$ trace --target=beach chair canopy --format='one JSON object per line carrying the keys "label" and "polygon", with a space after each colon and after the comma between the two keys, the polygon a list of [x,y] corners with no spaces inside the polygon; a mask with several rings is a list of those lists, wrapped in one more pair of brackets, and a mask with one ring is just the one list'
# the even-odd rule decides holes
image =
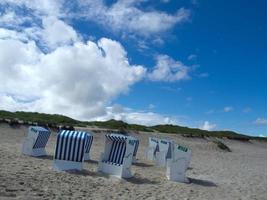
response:
{"label": "beach chair canopy", "polygon": [[22,147],[22,153],[26,155],[35,156],[42,156],[46,155],[45,147],[49,139],[51,133],[50,130],[48,130],[42,127],[38,126],[30,126],[28,130],[28,133],[25,139],[24,140]]}
{"label": "beach chair canopy", "polygon": [[57,139],[55,157],[56,160],[63,160],[77,162],[82,162],[84,159],[84,155],[85,153],[90,151],[91,143],[92,145],[93,138],[89,133],[80,131],[75,131],[63,130],[58,134]]}
{"label": "beach chair canopy", "polygon": [[36,126],[34,127],[30,127],[30,131],[38,135],[37,136],[37,137],[35,142],[33,146],[34,149],[42,148],[46,148],[45,147],[49,139],[51,132],[48,130],[42,127]]}

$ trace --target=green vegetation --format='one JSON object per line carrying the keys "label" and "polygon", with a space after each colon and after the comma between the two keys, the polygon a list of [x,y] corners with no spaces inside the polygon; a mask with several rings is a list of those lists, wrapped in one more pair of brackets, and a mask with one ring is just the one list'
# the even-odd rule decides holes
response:
{"label": "green vegetation", "polygon": [[13,120],[15,119],[22,120],[25,122],[34,122],[38,123],[47,124],[60,125],[58,124],[65,125],[76,125],[80,122],[78,121],[73,119],[62,115],[52,114],[54,115],[34,112],[16,112],[0,111],[0,118],[5,119],[9,119]]}
{"label": "green vegetation", "polygon": [[19,120],[23,120],[25,123],[30,122],[35,122],[39,124],[44,124],[50,126],[77,126],[83,127],[90,126],[97,126],[101,128],[136,131],[153,132],[157,132],[177,134],[181,134],[185,137],[213,137],[233,139],[245,141],[252,139],[267,141],[267,138],[253,137],[241,134],[231,131],[207,131],[199,129],[193,128],[183,127],[176,125],[163,125],[151,126],[151,127],[134,124],[129,124],[122,121],[112,120],[107,121],[103,122],[97,122],[95,121],[91,122],[79,121],[62,115],[54,114],[53,115],[34,112],[15,112],[1,111],[0,109],[0,118],[2,119]]}
{"label": "green vegetation", "polygon": [[155,126],[150,127],[155,130],[160,132],[165,133],[181,134],[187,137],[208,137],[215,136],[221,138],[225,137],[231,139],[236,139],[243,140],[245,141],[250,139],[250,136],[248,136],[236,133],[232,131],[208,131],[195,128],[182,127],[177,125],[158,125],[156,126]]}
{"label": "green vegetation", "polygon": [[217,140],[215,141],[213,141],[217,146],[219,149],[229,152],[231,152],[231,149],[226,145],[222,142]]}

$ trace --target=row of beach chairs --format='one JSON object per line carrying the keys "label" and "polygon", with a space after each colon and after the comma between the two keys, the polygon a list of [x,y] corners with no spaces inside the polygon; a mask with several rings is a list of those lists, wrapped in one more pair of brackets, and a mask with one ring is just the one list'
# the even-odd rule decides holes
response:
{"label": "row of beach chairs", "polygon": [[[131,165],[136,162],[136,157],[139,145],[139,139],[135,137],[118,134],[105,134],[105,144],[104,151],[101,155],[98,165],[98,171],[112,175],[121,178],[132,178]],[[93,141],[93,137],[89,132],[79,131],[62,130],[58,133],[56,142],[53,165],[54,170],[60,171],[73,170],[82,170],[84,161],[90,160],[90,151]],[[176,144],[171,140],[167,140],[156,138],[149,138],[149,145],[146,151],[146,156],[148,160],[154,161],[158,165],[164,167],[166,166],[166,175],[169,180],[183,182],[188,182],[185,173],[189,165],[191,157],[191,150]],[[35,156],[43,156],[47,155],[45,148],[51,134],[51,131],[42,127],[34,126],[30,126],[22,147],[22,153],[26,155]]]}

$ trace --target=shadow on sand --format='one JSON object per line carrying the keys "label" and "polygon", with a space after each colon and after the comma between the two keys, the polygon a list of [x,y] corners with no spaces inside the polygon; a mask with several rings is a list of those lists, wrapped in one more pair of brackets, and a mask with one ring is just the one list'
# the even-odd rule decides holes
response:
{"label": "shadow on sand", "polygon": [[147,179],[148,178],[135,177],[135,176],[130,178],[124,179],[124,180],[131,183],[136,184],[158,184],[159,182]]}
{"label": "shadow on sand", "polygon": [[155,165],[143,163],[133,163],[133,165],[140,167],[152,167]]}
{"label": "shadow on sand", "polygon": [[98,164],[98,161],[94,160],[86,160],[88,161],[84,161],[92,164]]}
{"label": "shadow on sand", "polygon": [[53,160],[54,158],[54,156],[50,155],[45,155],[47,156],[42,156],[34,157],[34,158],[46,160]]}
{"label": "shadow on sand", "polygon": [[84,169],[83,170],[79,171],[81,170],[67,170],[66,172],[70,174],[73,174],[83,176],[87,176],[98,177],[102,177],[109,178],[109,175],[103,173],[95,172]]}
{"label": "shadow on sand", "polygon": [[193,184],[194,184],[206,187],[216,187],[218,186],[214,183],[210,181],[198,179],[193,178],[189,178],[190,183]]}

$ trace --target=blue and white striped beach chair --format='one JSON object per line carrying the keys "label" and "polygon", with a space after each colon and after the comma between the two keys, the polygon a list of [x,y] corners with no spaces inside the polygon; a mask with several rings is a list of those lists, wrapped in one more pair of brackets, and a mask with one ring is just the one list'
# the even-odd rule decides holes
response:
{"label": "blue and white striped beach chair", "polygon": [[168,179],[169,180],[179,182],[183,182],[188,183],[189,181],[187,177],[186,176],[186,170],[187,170],[191,159],[191,155],[192,153],[190,149],[186,147],[180,145],[174,144],[173,152],[172,153],[172,157],[167,159],[167,166],[166,175]]}
{"label": "blue and white striped beach chair", "polygon": [[156,158],[156,154],[159,150],[159,143],[160,139],[158,138],[153,137],[149,137],[149,141],[147,150],[146,151],[146,158],[151,161],[154,161]]}
{"label": "blue and white striped beach chair", "polygon": [[127,178],[132,177],[131,169],[132,159],[134,151],[135,143],[136,139],[130,136],[126,136],[118,134],[107,134],[105,137],[105,148],[104,153],[101,154],[101,157],[99,162],[98,171],[102,172],[116,176],[120,178]]}
{"label": "blue and white striped beach chair", "polygon": [[26,155],[35,156],[45,156],[46,154],[45,147],[49,139],[51,133],[50,130],[48,130],[42,127],[36,126],[30,126],[28,130],[28,134],[23,143],[22,149],[22,153]]}
{"label": "blue and white striped beach chair", "polygon": [[55,153],[54,158],[54,169],[59,171],[68,170],[82,170],[85,157],[89,158],[89,154],[91,145],[93,140],[93,136],[86,132],[78,131],[63,130],[58,133],[57,137]]}
{"label": "blue and white striped beach chair", "polygon": [[134,146],[134,149],[132,162],[135,163],[136,163],[137,158],[136,160],[136,158],[139,146],[139,139],[135,137],[134,137],[135,139],[134,144],[135,142]]}
{"label": "blue and white striped beach chair", "polygon": [[159,142],[159,151],[155,153],[157,154],[155,156],[156,163],[158,166],[162,166],[162,167],[166,166],[166,163],[167,159],[173,158],[172,157],[174,145],[174,141],[172,140],[164,139],[160,139]]}

